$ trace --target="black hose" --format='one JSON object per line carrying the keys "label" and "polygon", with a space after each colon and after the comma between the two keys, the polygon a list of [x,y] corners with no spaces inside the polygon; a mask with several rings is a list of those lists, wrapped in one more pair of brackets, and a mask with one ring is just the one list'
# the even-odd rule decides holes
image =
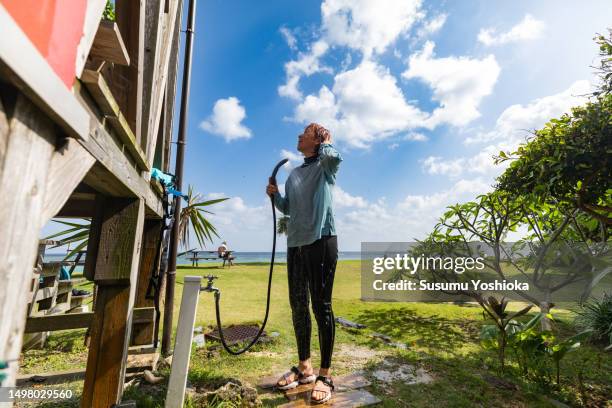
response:
{"label": "black hose", "polygon": [[[239,355],[249,350],[260,338],[265,328],[268,319],[270,302],[272,277],[275,257],[277,232],[276,219],[276,214],[274,202],[274,195],[270,195],[273,218],[273,240],[270,265],[265,316],[261,327],[256,335],[244,349],[236,351],[232,350],[226,342],[223,334],[220,315],[220,308],[219,304],[221,295],[219,289],[215,289],[215,301],[217,326],[221,342],[225,350],[232,355]],[[282,159],[275,167],[269,180],[271,184],[276,184],[276,175],[280,167],[286,163],[289,159]]]}

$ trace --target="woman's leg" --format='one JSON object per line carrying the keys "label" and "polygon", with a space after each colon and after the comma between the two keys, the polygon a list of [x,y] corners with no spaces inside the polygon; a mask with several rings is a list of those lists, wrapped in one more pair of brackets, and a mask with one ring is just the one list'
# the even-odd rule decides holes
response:
{"label": "woman's leg", "polygon": [[325,236],[308,246],[306,263],[308,270],[310,289],[313,307],[313,311],[318,324],[319,343],[321,356],[321,366],[320,375],[327,375],[331,364],[331,360],[335,338],[335,319],[332,308],[332,293],[338,254],[336,236]]}
{"label": "woman's leg", "polygon": [[308,295],[309,293],[309,283],[303,265],[303,250],[298,247],[289,247],[287,254],[288,286],[289,286],[289,298],[295,335],[296,337],[299,359],[302,363],[310,358],[310,344],[312,325],[310,316]]}

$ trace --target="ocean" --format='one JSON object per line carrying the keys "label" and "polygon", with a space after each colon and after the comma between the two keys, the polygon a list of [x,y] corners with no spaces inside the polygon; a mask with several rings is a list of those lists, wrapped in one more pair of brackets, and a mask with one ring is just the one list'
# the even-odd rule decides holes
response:
{"label": "ocean", "polygon": [[[271,252],[232,252],[235,258],[234,262],[235,264],[248,263],[268,263],[270,260]],[[360,260],[360,251],[339,251],[338,256],[339,260]],[[44,257],[45,261],[59,261],[63,259],[66,253],[48,253]],[[275,257],[275,263],[286,263],[286,251],[277,251]],[[177,262],[178,265],[191,265],[191,262],[188,258],[188,256],[183,255],[178,257]],[[214,260],[200,260],[199,265],[220,263],[219,258]],[[77,267],[75,271],[81,271],[83,267]],[[203,256],[208,256],[213,254],[200,254]]]}

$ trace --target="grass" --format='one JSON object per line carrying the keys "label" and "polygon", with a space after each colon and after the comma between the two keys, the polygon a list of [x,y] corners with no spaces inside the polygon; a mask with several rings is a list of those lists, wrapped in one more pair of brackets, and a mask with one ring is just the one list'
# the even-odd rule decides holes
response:
{"label": "grass", "polygon": [[[360,298],[360,261],[340,261],[336,271],[333,302],[334,314],[367,325],[363,330],[346,329],[337,324],[332,371],[335,377],[362,368],[369,372],[375,369],[383,358],[424,368],[435,378],[431,384],[408,385],[401,382],[386,384],[374,381],[368,390],[383,400],[382,406],[449,407],[495,406],[504,407],[553,407],[550,398],[575,406],[605,406],[612,393],[612,355],[587,344],[562,360],[562,385],[543,388],[520,378],[511,363],[506,376],[499,375],[495,354],[482,349],[477,336],[483,321],[481,309],[474,305],[410,303],[362,302]],[[266,331],[281,333],[274,342],[257,345],[248,353],[235,357],[208,343],[208,348],[193,350],[189,378],[193,386],[202,389],[213,389],[232,377],[254,385],[263,377],[284,371],[297,362],[297,357],[288,298],[286,266],[278,263],[274,271],[270,314]],[[264,318],[268,268],[266,264],[238,264],[228,270],[208,265],[197,268],[179,266],[174,314],[176,326],[184,276],[189,275],[219,275],[214,285],[221,289],[221,317],[224,325],[235,323],[259,323]],[[82,344],[83,330],[53,333],[44,351],[27,351],[22,357],[22,372],[37,373],[85,366],[87,351]],[[125,398],[135,398],[142,407],[162,407],[165,390],[163,385],[154,387],[133,387],[126,390]],[[206,331],[215,325],[214,298],[211,293],[202,293],[199,300],[196,323]],[[554,310],[558,330],[570,334],[573,330],[570,311]],[[407,349],[398,349],[370,336],[374,332],[383,333],[407,345]],[[264,406],[276,406],[286,401],[278,395],[262,395]],[[319,362],[317,330],[313,325],[312,348],[313,365]],[[80,394],[83,383],[75,382],[68,385]],[[517,303],[511,306],[517,309],[522,305]]]}

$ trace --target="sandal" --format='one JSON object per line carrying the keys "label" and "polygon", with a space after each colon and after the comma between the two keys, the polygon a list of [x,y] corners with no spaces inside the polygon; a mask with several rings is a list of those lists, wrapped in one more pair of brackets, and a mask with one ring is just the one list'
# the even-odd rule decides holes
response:
{"label": "sandal", "polygon": [[320,381],[330,387],[330,391],[322,390],[316,390],[318,392],[322,392],[327,393],[325,397],[321,399],[313,399],[312,394],[316,389],[312,388],[310,402],[313,404],[319,404],[324,403],[330,400],[332,396],[332,392],[335,388],[332,378],[320,375],[316,377],[315,384],[316,388],[316,381]]}
{"label": "sandal", "polygon": [[[306,375],[295,366],[292,366],[290,371],[282,375],[285,381],[285,385],[281,385],[277,382],[275,386],[277,390],[287,390],[292,389],[296,387],[301,384],[306,384],[314,382],[316,378],[315,374]],[[295,374],[294,380],[291,382],[288,381],[288,377],[291,373]]]}

